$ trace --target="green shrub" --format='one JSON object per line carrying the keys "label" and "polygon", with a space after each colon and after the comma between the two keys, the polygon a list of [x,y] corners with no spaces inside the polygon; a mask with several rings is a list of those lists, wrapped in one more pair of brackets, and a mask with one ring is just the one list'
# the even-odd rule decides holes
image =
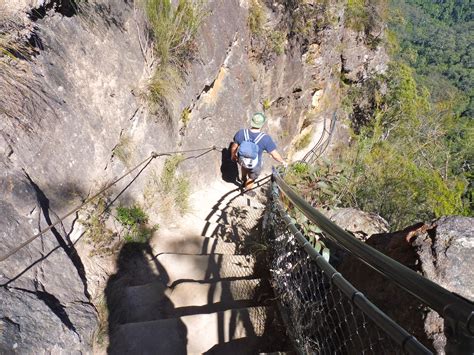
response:
{"label": "green shrub", "polygon": [[86,241],[92,245],[93,249],[90,254],[91,256],[98,255],[110,255],[116,250],[117,246],[116,239],[117,233],[114,232],[106,226],[106,222],[110,215],[110,211],[108,209],[107,199],[104,197],[99,197],[94,203],[90,209],[86,219],[79,222],[86,228],[85,237]]}
{"label": "green shrub", "polygon": [[124,240],[127,242],[133,242],[144,243],[148,241],[152,236],[154,232],[158,229],[158,225],[153,226],[151,228],[147,226],[148,220],[148,216],[140,207],[135,205],[131,207],[126,207],[120,206],[116,208],[117,219],[122,225],[126,230]]}
{"label": "green shrub", "polygon": [[171,191],[174,187],[177,169],[179,165],[184,159],[183,155],[178,154],[170,157],[166,159],[160,179],[162,193],[163,192]]}
{"label": "green shrub", "polygon": [[274,30],[276,31],[271,31],[267,38],[267,41],[269,46],[272,50],[272,51],[278,55],[279,55],[283,54],[285,49],[286,34],[285,32]]}
{"label": "green shrub", "polygon": [[365,0],[348,0],[346,7],[345,18],[346,26],[354,30],[359,31],[364,30],[365,25],[367,21],[367,15],[365,7]]}
{"label": "green shrub", "polygon": [[270,99],[267,98],[263,100],[262,105],[263,111],[267,111],[271,106],[271,102]]}
{"label": "green shrub", "polygon": [[189,108],[187,107],[183,109],[181,116],[181,121],[184,127],[187,127],[190,121],[190,116],[191,112]]}
{"label": "green shrub", "polygon": [[160,187],[161,195],[165,197],[171,197],[175,205],[180,213],[185,213],[188,208],[188,201],[190,193],[190,184],[188,179],[184,176],[177,176],[177,169],[179,165],[185,158],[181,155],[174,155],[166,160],[163,169],[160,180]]}
{"label": "green shrub", "polygon": [[176,180],[176,184],[174,194],[174,199],[177,207],[180,213],[182,214],[188,211],[189,207],[190,185],[189,180],[185,177],[180,176]]}

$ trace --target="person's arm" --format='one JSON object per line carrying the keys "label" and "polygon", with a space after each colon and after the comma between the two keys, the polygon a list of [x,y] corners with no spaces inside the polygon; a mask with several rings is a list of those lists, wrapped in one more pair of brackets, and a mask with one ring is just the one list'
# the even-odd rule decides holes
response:
{"label": "person's arm", "polygon": [[231,159],[233,161],[237,161],[238,159],[237,155],[237,151],[239,146],[237,143],[233,142],[230,149]]}
{"label": "person's arm", "polygon": [[280,163],[284,165],[286,165],[286,163],[280,154],[275,148],[273,151],[269,152],[269,153],[272,157],[274,159]]}

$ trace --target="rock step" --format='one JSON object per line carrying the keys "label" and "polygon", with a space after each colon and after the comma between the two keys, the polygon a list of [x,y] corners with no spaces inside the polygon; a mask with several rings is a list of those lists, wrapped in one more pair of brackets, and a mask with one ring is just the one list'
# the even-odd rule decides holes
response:
{"label": "rock step", "polygon": [[[201,354],[211,350],[214,354],[220,345],[240,339],[247,339],[246,349],[252,353],[258,353],[265,330],[266,324],[272,324],[274,316],[273,307],[250,307],[249,308],[235,309],[207,314],[200,314],[168,319],[136,323],[121,324],[111,337],[110,348],[110,354]],[[257,347],[249,350],[249,346]]]}
{"label": "rock step", "polygon": [[171,229],[163,233],[156,234],[150,242],[150,244],[155,254],[168,253],[191,254],[201,255],[204,254],[236,254],[236,245],[233,243],[226,242],[218,238],[206,237],[196,234],[183,235],[177,233],[175,234]]}
{"label": "rock step", "polygon": [[270,293],[270,286],[268,282],[260,279],[251,279],[247,280],[221,281],[211,283],[183,282],[171,289],[159,281],[143,285],[128,287],[125,291],[125,301],[124,313],[119,322],[124,323],[155,320],[183,316],[192,314],[216,312],[228,309],[257,306],[259,302],[264,301],[265,292]]}
{"label": "rock step", "polygon": [[157,279],[169,286],[174,286],[179,283],[187,281],[219,281],[223,279],[252,278],[259,278],[259,270],[254,270],[256,265],[255,258],[250,255],[224,255],[220,254],[202,255],[164,254],[160,254],[150,261],[151,264],[156,270]]}

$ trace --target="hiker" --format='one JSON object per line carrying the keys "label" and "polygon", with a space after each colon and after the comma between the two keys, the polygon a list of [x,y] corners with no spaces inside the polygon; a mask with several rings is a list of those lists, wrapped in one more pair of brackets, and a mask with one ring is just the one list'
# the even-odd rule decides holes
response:
{"label": "hiker", "polygon": [[277,162],[286,165],[284,160],[276,149],[276,145],[271,137],[260,131],[266,121],[266,116],[262,113],[255,113],[251,120],[251,129],[241,129],[235,134],[231,148],[231,159],[239,163],[241,167],[242,184],[244,192],[249,191],[253,188],[253,184],[261,172],[262,168],[262,156],[264,151],[268,152]]}

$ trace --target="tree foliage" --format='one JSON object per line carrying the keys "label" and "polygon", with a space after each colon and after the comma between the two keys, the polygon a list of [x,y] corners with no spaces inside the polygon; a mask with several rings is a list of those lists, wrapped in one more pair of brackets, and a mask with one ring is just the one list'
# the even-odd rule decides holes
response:
{"label": "tree foliage", "polygon": [[426,1],[420,0],[392,0],[392,5],[400,16],[392,16],[391,27],[395,32],[400,42],[400,50],[398,57],[415,68],[420,82],[429,87],[434,101],[441,100],[446,96],[457,96],[456,111],[471,118],[474,112],[473,93],[473,87],[474,81],[472,39],[474,35],[474,23],[471,0]]}

